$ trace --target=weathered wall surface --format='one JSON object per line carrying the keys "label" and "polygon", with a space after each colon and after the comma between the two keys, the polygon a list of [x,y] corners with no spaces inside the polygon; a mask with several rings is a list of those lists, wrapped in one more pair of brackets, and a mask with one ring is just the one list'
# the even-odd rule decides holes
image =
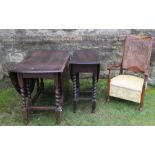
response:
{"label": "weathered wall surface", "polygon": [[[126,30],[120,29],[105,30],[93,29],[81,29],[65,30],[61,29],[41,30],[15,30],[0,30],[0,79],[7,75],[7,71],[12,67],[18,62],[22,61],[29,53],[34,51],[44,49],[49,50],[53,49],[58,50],[67,50],[72,54],[75,50],[86,49],[93,49],[99,51],[102,62],[101,69],[101,76],[107,76],[107,68],[108,64],[113,63],[120,62],[122,53],[120,52],[123,47],[126,34],[150,34],[155,38],[155,30],[135,30],[137,29],[130,30],[124,29]],[[154,41],[153,48],[153,52],[151,60],[151,73],[149,79],[149,83],[155,84],[155,39]]]}

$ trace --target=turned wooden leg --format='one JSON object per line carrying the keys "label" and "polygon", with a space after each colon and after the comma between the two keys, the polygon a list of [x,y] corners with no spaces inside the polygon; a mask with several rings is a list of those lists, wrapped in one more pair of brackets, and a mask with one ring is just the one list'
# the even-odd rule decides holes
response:
{"label": "turned wooden leg", "polygon": [[22,74],[19,74],[17,75],[18,79],[18,83],[20,87],[20,91],[22,99],[22,108],[23,120],[26,125],[28,122],[28,110],[26,100],[24,86],[24,80]]}
{"label": "turned wooden leg", "polygon": [[61,116],[62,107],[61,106],[61,92],[60,88],[56,88],[55,90],[56,104],[55,112],[56,116],[56,124],[60,124]]}
{"label": "turned wooden leg", "polygon": [[77,104],[77,96],[78,98],[77,89],[77,78],[76,74],[74,75],[73,76],[73,112],[75,113],[76,112]]}
{"label": "turned wooden leg", "polygon": [[30,89],[30,79],[27,79],[26,82],[26,86],[28,98],[28,101],[27,106],[28,112],[31,112],[30,108],[32,105],[32,101]]}
{"label": "turned wooden leg", "polygon": [[62,91],[61,86],[61,77],[59,73],[55,79],[55,105],[56,105],[55,109],[56,123],[56,124],[60,124],[61,118],[62,107],[61,104],[61,93],[62,95],[61,89]]}
{"label": "turned wooden leg", "polygon": [[92,113],[95,113],[96,107],[96,101],[97,87],[97,75],[93,74],[93,86],[92,99]]}
{"label": "turned wooden leg", "polygon": [[63,91],[62,92],[62,87],[60,87],[60,98],[61,96],[60,101],[61,106],[65,105],[64,104],[64,94],[62,93]]}
{"label": "turned wooden leg", "polygon": [[79,96],[79,94],[80,83],[79,80],[79,73],[77,73],[76,78],[77,84],[76,82],[77,90],[77,100]]}

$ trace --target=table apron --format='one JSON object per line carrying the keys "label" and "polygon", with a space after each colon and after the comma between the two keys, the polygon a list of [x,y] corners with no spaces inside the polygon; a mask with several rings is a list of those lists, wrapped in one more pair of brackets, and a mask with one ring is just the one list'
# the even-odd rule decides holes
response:
{"label": "table apron", "polygon": [[83,65],[79,64],[75,64],[73,65],[72,63],[71,68],[71,73],[73,74],[75,74],[79,72],[83,73],[81,72],[86,73],[96,73],[97,75],[98,71],[98,66],[100,65],[96,64],[90,64],[86,65],[88,64],[85,65],[81,64]]}
{"label": "table apron", "polygon": [[23,78],[47,78],[52,79],[56,76],[54,75],[57,75],[57,73],[23,73],[22,76],[23,74]]}

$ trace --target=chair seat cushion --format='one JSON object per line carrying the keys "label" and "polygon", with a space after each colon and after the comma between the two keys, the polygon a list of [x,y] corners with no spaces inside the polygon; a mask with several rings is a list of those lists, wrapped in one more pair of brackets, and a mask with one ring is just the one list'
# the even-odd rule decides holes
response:
{"label": "chair seat cushion", "polygon": [[142,86],[143,86],[144,79],[130,75],[121,75],[117,76],[111,79],[110,86],[110,96],[112,96],[128,100],[140,103],[141,94],[142,90]]}
{"label": "chair seat cushion", "polygon": [[142,91],[142,87],[143,85],[144,79],[130,75],[121,75],[117,76],[111,79],[111,85],[112,85],[125,88],[138,91]]}

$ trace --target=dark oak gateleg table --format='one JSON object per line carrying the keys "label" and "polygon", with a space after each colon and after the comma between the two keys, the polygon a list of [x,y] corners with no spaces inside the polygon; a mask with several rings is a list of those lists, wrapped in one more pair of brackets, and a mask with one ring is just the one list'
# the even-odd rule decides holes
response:
{"label": "dark oak gateleg table", "polygon": [[[66,51],[35,51],[27,58],[26,58],[21,62],[16,65],[14,69],[9,72],[10,77],[13,84],[16,89],[20,94],[22,98],[22,111],[24,123],[27,124],[29,119],[29,115],[31,111],[36,110],[55,110],[56,124],[60,124],[61,116],[63,101],[65,96],[68,92],[68,71],[69,53]],[[43,91],[44,87],[43,79],[50,79],[54,80],[55,92],[55,106],[35,106],[34,103],[37,99],[42,91]],[[36,93],[32,98],[32,93],[34,89],[35,85],[37,86]]]}
{"label": "dark oak gateleg table", "polygon": [[[69,63],[70,65],[70,72],[71,78],[73,82],[73,98],[74,96],[73,103],[73,112],[76,112],[77,104],[78,100],[82,99],[91,99],[92,101],[92,113],[94,113],[96,108],[96,102],[97,86],[97,82],[99,78],[100,68],[100,61],[98,52],[96,51],[88,50],[90,51],[80,50],[82,51],[78,51],[74,52],[72,57]],[[79,80],[79,73],[92,73],[92,90],[87,92],[91,92],[92,93],[92,97],[90,98],[83,97],[79,97],[79,89],[80,85]]]}

